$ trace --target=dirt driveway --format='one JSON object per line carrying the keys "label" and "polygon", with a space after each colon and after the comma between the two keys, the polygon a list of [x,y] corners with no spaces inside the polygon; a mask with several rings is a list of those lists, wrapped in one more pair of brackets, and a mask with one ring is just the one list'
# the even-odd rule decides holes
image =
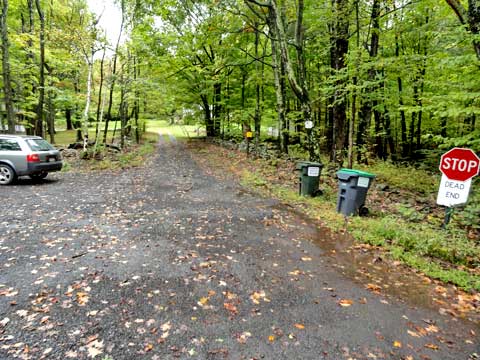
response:
{"label": "dirt driveway", "polygon": [[334,260],[304,236],[312,229],[273,200],[256,197],[235,184],[213,178],[198,167],[182,144],[165,137],[159,147],[158,154],[148,167],[115,173],[60,173],[38,185],[23,179],[17,185],[0,188],[0,359],[178,359],[435,359],[448,360],[476,359],[479,352],[478,326],[429,309],[419,308],[391,297],[385,298],[342,275],[334,265]]}

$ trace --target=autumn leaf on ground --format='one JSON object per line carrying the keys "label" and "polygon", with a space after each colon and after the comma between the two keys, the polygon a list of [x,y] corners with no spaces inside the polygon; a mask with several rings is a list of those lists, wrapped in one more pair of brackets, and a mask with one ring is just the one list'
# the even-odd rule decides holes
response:
{"label": "autumn leaf on ground", "polygon": [[263,291],[255,292],[250,296],[250,298],[254,304],[260,304],[260,299],[263,299],[263,301],[268,302],[270,302],[271,301],[267,298],[266,297],[265,291],[261,290]]}
{"label": "autumn leaf on ground", "polygon": [[379,293],[381,290],[382,289],[381,286],[374,284],[370,283],[366,285],[366,288],[371,291],[375,293]]}
{"label": "autumn leaf on ground", "polygon": [[302,257],[301,260],[305,262],[310,261],[312,261],[312,258],[310,257]]}
{"label": "autumn leaf on ground", "polygon": [[298,329],[302,329],[300,330],[305,329],[305,326],[303,324],[302,324],[297,323],[293,325]]}
{"label": "autumn leaf on ground", "polygon": [[249,337],[250,337],[253,335],[249,332],[245,331],[237,337],[237,341],[242,344],[245,344]]}
{"label": "autumn leaf on ground", "polygon": [[223,295],[229,300],[232,300],[237,298],[237,295],[229,291],[225,291],[224,293],[223,291]]}
{"label": "autumn leaf on ground", "polygon": [[421,337],[421,335],[413,331],[409,330],[407,330],[407,332],[410,336],[415,337]]}
{"label": "autumn leaf on ground", "polygon": [[275,336],[274,335],[270,335],[268,338],[269,342],[274,342],[275,340]]}
{"label": "autumn leaf on ground", "polygon": [[238,314],[238,311],[236,306],[230,303],[224,303],[224,308],[228,310],[232,315],[234,315]]}
{"label": "autumn leaf on ground", "polygon": [[348,307],[352,305],[353,304],[353,300],[347,299],[342,299],[338,302],[340,306],[344,307]]}
{"label": "autumn leaf on ground", "polygon": [[10,321],[11,320],[7,317],[6,317],[0,321],[0,327],[5,327]]}
{"label": "autumn leaf on ground", "polygon": [[89,297],[87,293],[82,292],[78,292],[76,295],[78,304],[81,306],[84,306],[89,301]]}
{"label": "autumn leaf on ground", "polygon": [[152,350],[153,348],[153,344],[150,344],[150,343],[146,345],[144,349],[145,352],[148,352]]}
{"label": "autumn leaf on ground", "polygon": [[434,350],[438,350],[440,348],[437,345],[429,343],[425,344],[424,346],[427,348]]}
{"label": "autumn leaf on ground", "polygon": [[401,348],[402,347],[402,343],[399,341],[394,341],[393,346],[397,348]]}
{"label": "autumn leaf on ground", "polygon": [[103,341],[100,341],[97,340],[93,341],[88,344],[87,345],[88,356],[92,358],[94,358],[97,356],[102,354],[103,352]]}

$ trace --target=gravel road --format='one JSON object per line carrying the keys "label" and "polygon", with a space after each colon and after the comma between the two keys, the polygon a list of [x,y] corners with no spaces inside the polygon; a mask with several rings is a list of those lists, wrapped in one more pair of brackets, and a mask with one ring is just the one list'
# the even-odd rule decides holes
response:
{"label": "gravel road", "polygon": [[182,143],[164,137],[148,167],[117,172],[59,173],[38,184],[22,178],[15,186],[0,187],[0,359],[213,359],[423,359],[460,360],[475,359],[480,350],[478,326],[429,309],[412,305],[391,297],[387,298],[342,275],[320,248],[305,237],[310,226],[273,200],[250,194],[234,183],[213,178],[201,170]]}

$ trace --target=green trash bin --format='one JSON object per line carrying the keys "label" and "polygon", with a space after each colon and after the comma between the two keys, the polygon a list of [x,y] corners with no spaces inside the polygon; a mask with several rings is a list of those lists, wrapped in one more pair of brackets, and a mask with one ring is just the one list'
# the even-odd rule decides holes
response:
{"label": "green trash bin", "polygon": [[337,203],[337,212],[346,216],[355,215],[368,215],[368,210],[365,206],[366,195],[376,175],[367,172],[349,169],[342,169],[337,172],[337,176],[339,181],[339,187]]}
{"label": "green trash bin", "polygon": [[319,180],[323,164],[315,162],[303,161],[296,164],[296,170],[300,171],[299,182],[299,194],[303,196],[307,196],[314,197],[320,193],[319,186]]}

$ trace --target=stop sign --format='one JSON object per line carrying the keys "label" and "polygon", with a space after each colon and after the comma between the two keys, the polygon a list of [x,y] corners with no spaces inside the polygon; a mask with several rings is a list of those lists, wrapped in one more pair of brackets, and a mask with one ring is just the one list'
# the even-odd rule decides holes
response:
{"label": "stop sign", "polygon": [[450,180],[462,181],[466,181],[477,175],[479,173],[480,163],[480,158],[472,150],[463,148],[453,148],[441,156],[441,160],[439,168],[442,173]]}

